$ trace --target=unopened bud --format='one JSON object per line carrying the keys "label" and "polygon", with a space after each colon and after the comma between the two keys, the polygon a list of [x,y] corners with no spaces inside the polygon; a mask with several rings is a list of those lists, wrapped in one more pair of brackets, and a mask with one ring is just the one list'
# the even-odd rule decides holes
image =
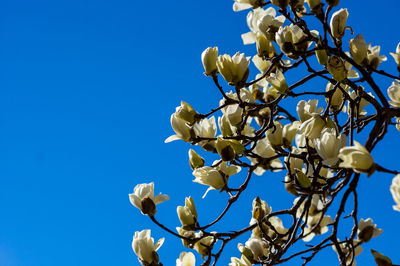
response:
{"label": "unopened bud", "polygon": [[192,149],[190,149],[189,152],[189,163],[191,167],[193,170],[197,168],[203,167],[205,163],[205,160],[198,154]]}
{"label": "unopened bud", "polygon": [[350,40],[350,46],[349,44],[350,52],[351,54],[353,59],[357,64],[361,64],[367,57],[368,53],[368,48],[366,42],[364,38],[361,34],[358,34],[355,38]]}

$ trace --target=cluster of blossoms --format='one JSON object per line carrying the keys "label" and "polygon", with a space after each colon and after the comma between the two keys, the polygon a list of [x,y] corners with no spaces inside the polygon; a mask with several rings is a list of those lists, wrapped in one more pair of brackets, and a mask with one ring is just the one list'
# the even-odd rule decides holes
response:
{"label": "cluster of blossoms", "polygon": [[[178,217],[181,224],[175,231],[162,227],[181,239],[184,247],[195,250],[205,261],[203,265],[209,265],[212,259],[217,262],[226,244],[242,234],[249,233],[251,237],[243,244],[237,244],[240,256],[231,258],[231,266],[251,265],[255,264],[272,265],[282,263],[294,257],[310,252],[307,261],[313,258],[318,251],[330,246],[337,252],[341,265],[355,265],[354,258],[362,252],[362,245],[383,232],[372,223],[372,218],[358,220],[356,206],[351,214],[354,224],[351,235],[341,242],[337,235],[338,227],[350,194],[357,201],[356,187],[360,178],[368,177],[377,171],[394,174],[398,172],[385,169],[373,160],[371,152],[393,123],[400,130],[400,78],[378,69],[381,63],[387,60],[386,56],[380,54],[380,47],[369,45],[360,33],[348,41],[349,51],[343,49],[349,13],[347,9],[340,9],[329,15],[341,1],[337,0],[307,0],[307,6],[304,0],[273,0],[267,3],[261,0],[234,0],[233,11],[249,10],[247,21],[250,31],[242,35],[243,44],[255,44],[257,54],[251,57],[239,52],[233,55],[219,53],[218,47],[209,47],[200,55],[206,76],[212,79],[222,96],[217,107],[206,114],[202,114],[186,102],[182,102],[171,116],[171,126],[175,133],[164,141],[181,140],[199,148],[189,150],[189,164],[193,170],[194,182],[207,186],[204,196],[212,189],[229,194],[229,201],[224,211],[213,223],[201,226],[193,198],[187,196],[184,206],[177,206]],[[296,197],[289,209],[273,212],[268,203],[257,196],[253,201],[250,222],[248,226],[241,230],[227,233],[209,232],[208,228],[219,222],[231,206],[246,189],[253,174],[264,175],[269,171],[282,173],[282,180],[288,193]],[[154,195],[154,184],[138,184],[130,196],[131,203],[160,226],[155,217],[157,204],[169,199],[166,195]],[[154,243],[149,230],[135,233],[132,246],[142,265],[161,265],[156,251],[164,240]],[[290,85],[285,77],[286,73],[297,68],[301,63],[307,67],[308,75]],[[371,73],[377,73],[395,80],[387,90],[388,100],[372,78]],[[284,257],[289,248],[300,240],[309,243],[320,237],[320,242],[303,251]],[[396,203],[394,209],[400,212],[400,174],[394,178],[390,190]],[[313,79],[323,79],[327,84],[319,90],[294,91]],[[195,265],[195,255],[190,252],[182,252],[176,261],[177,265]],[[310,30],[303,18],[307,15],[313,15],[322,23],[322,31]],[[368,124],[374,125],[364,145],[355,140]],[[244,182],[237,188],[233,188],[229,182],[231,178],[240,178],[242,172],[246,172]],[[286,106],[284,99],[297,98],[296,115]],[[220,158],[209,164],[200,154],[215,153]],[[400,43],[395,53],[391,53],[400,71]],[[387,257],[374,250],[374,260],[391,261]],[[251,62],[259,72],[254,75],[255,79],[249,82]],[[293,223],[285,227],[280,215],[292,217]],[[219,84],[222,77],[232,89],[228,92]],[[332,212],[331,205],[335,200],[339,202],[339,209]],[[311,66],[310,58],[314,56],[319,65]],[[223,243],[215,254],[216,243]]]}

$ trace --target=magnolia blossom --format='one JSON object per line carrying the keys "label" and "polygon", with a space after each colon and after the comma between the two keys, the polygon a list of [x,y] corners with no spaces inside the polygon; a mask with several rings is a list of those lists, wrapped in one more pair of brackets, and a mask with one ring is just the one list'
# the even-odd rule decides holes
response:
{"label": "magnolia blossom", "polygon": [[263,58],[258,55],[257,55],[253,57],[252,60],[254,64],[260,72],[264,73],[268,70],[272,63],[268,60],[264,60]]}
{"label": "magnolia blossom", "polygon": [[[249,250],[250,250],[252,254],[252,258],[251,259],[258,261],[269,254],[269,244],[266,242],[258,238],[252,237],[248,239],[249,240],[245,243],[245,247]],[[244,249],[242,245],[237,246],[243,255],[243,253]]]}
{"label": "magnolia blossom", "polygon": [[297,133],[302,134],[309,139],[314,139],[319,137],[323,128],[325,127],[326,123],[324,119],[323,120],[321,116],[317,115],[303,122],[301,126],[299,128]]}
{"label": "magnolia blossom", "polygon": [[291,124],[286,124],[283,128],[282,132],[284,145],[287,147],[290,147],[295,137],[299,127],[300,127],[301,123],[300,121],[295,121]]}
{"label": "magnolia blossom", "polygon": [[[291,58],[296,59],[299,57],[293,53],[297,52],[304,51],[311,45],[311,41],[305,41],[307,37],[306,33],[302,30],[299,26],[291,24],[290,26],[281,27],[276,34],[275,37],[277,43],[280,47],[282,52],[283,52]],[[319,32],[316,31],[311,31],[312,37],[317,37]]]}
{"label": "magnolia blossom", "polygon": [[275,35],[276,33],[283,24],[284,23],[286,18],[282,15],[278,16],[276,16],[276,10],[271,7],[266,10],[266,12],[257,21],[257,25],[259,32],[265,36],[269,41],[275,41]]}
{"label": "magnolia blossom", "polygon": [[[285,167],[288,169],[289,173],[290,174],[294,174],[296,169],[299,170],[301,170],[303,165],[303,160],[299,158],[292,156],[288,157],[285,157],[284,159],[285,163]],[[292,147],[291,155],[292,154],[300,154],[301,152],[301,150],[295,147]]]}
{"label": "magnolia blossom", "polygon": [[236,2],[233,5],[233,9],[235,12],[240,11],[251,8],[255,7],[259,0],[233,0]]}
{"label": "magnolia blossom", "polygon": [[328,225],[330,225],[333,223],[333,219],[329,216],[324,216],[320,222],[319,223],[320,218],[319,216],[315,216],[308,219],[307,225],[304,230],[304,234],[303,241],[308,242],[312,240],[314,236],[324,234],[329,231]]}
{"label": "magnolia blossom", "polygon": [[303,100],[300,100],[297,104],[296,110],[298,114],[299,118],[301,122],[304,122],[312,117],[320,114],[323,110],[323,108],[321,107],[317,108],[318,104],[318,100],[316,99],[312,100],[310,100],[307,102]]}
{"label": "magnolia blossom", "polygon": [[168,195],[161,195],[161,194],[154,197],[154,182],[152,182],[147,184],[145,183],[136,185],[132,194],[129,194],[129,198],[131,203],[132,204],[136,207],[141,210],[142,214],[147,214],[153,216],[156,212],[156,205],[170,199]]}
{"label": "magnolia blossom", "polygon": [[349,49],[350,47],[350,52],[354,60],[357,64],[361,64],[367,57],[368,51],[367,45],[364,37],[360,34],[358,34],[355,38],[350,40],[350,44]]}
{"label": "magnolia blossom", "polygon": [[205,160],[197,153],[192,149],[189,149],[188,156],[189,154],[189,163],[192,169],[195,169],[204,166]]}
{"label": "magnolia blossom", "polygon": [[397,205],[394,205],[393,208],[395,210],[400,211],[400,174],[399,174],[394,177],[396,178],[393,178],[392,183],[390,189],[392,195],[394,200]]}
{"label": "magnolia blossom", "polygon": [[236,83],[240,82],[244,79],[245,75],[248,70],[249,62],[250,57],[245,57],[243,53],[237,52],[232,58],[229,54],[219,55],[216,65],[217,63],[218,70],[227,82],[236,84]]}
{"label": "magnolia blossom", "polygon": [[193,198],[192,197],[189,197],[185,198],[185,206],[178,206],[177,209],[178,216],[180,221],[183,226],[191,226],[195,224],[197,220],[197,213]]}
{"label": "magnolia blossom", "polygon": [[380,51],[380,46],[372,46],[370,43],[368,46],[368,54],[367,59],[368,57],[368,63],[373,69],[377,69],[381,62],[387,61],[387,57],[383,55],[379,55]]}
{"label": "magnolia blossom", "polygon": [[175,140],[181,139],[186,142],[189,142],[191,138],[191,126],[184,120],[180,118],[179,118],[175,113],[171,115],[171,125],[176,134],[169,137],[165,140],[165,144]]}
{"label": "magnolia blossom", "polygon": [[237,125],[241,123],[242,122],[243,108],[238,105],[240,104],[232,104],[234,105],[229,105],[225,110],[225,115],[231,125]]}
{"label": "magnolia blossom", "polygon": [[202,232],[201,231],[195,234],[196,239],[197,238],[201,238],[200,240],[195,243],[193,248],[201,255],[203,256],[203,259],[208,253],[208,248],[212,243],[214,239],[214,237],[212,236],[208,236],[204,237]]}
{"label": "magnolia blossom", "polygon": [[358,239],[362,241],[363,242],[367,242],[372,238],[379,236],[383,231],[383,230],[376,227],[376,224],[372,224],[372,222],[373,222],[371,218],[369,218],[365,220],[363,219],[361,219],[358,225],[358,232],[357,230]]}
{"label": "magnolia blossom", "polygon": [[[215,167],[204,166],[199,168],[195,169],[192,174],[196,177],[193,181],[194,182],[205,185],[210,186],[207,190],[203,197],[204,198],[209,191],[213,189],[222,189],[226,184],[228,178],[237,173],[242,169],[238,166],[230,165],[229,167],[226,162],[221,162]],[[218,162],[217,160],[214,164]]]}
{"label": "magnolia blossom", "polygon": [[[356,266],[356,262],[353,258],[359,255],[360,255],[363,250],[363,247],[359,245],[360,243],[359,241],[354,239],[352,245],[351,245],[347,243],[348,242],[339,244],[340,248],[342,252],[345,256],[346,260],[346,265],[352,266]],[[332,249],[336,252],[338,252],[336,246],[334,245],[332,245]],[[350,264],[352,260],[353,262],[354,263]],[[339,242],[340,242],[339,238],[338,241]],[[354,250],[353,252],[353,248],[354,246]]]}
{"label": "magnolia blossom", "polygon": [[[367,114],[367,111],[363,110],[370,102],[365,99],[366,98],[361,98],[361,99],[358,105],[358,111],[354,105],[354,113],[358,112],[359,117],[360,116],[363,116]],[[355,98],[356,100],[357,94],[353,91],[351,91],[349,94],[350,98],[354,100]],[[348,107],[347,111],[349,115],[351,112],[350,102],[348,102]],[[373,94],[369,92],[370,93],[366,93],[373,98],[374,98]],[[364,90],[362,86],[359,87],[363,90]]]}
{"label": "magnolia blossom", "polygon": [[[267,138],[264,138],[259,141],[258,141],[256,146],[253,151],[254,153],[263,158],[267,159],[272,157],[277,154],[276,153]],[[281,162],[278,158],[277,158],[268,162],[267,164],[257,167],[255,171],[253,172],[257,175],[261,175],[268,169],[272,167],[273,168],[280,168],[283,166]],[[250,158],[253,164],[259,163],[258,162],[258,160],[254,158]]]}
{"label": "magnolia blossom", "polygon": [[400,84],[399,82],[395,80],[388,89],[387,91],[388,95],[391,100],[392,101],[389,101],[390,104],[396,107],[400,107]]}
{"label": "magnolia blossom", "polygon": [[343,81],[348,75],[348,71],[347,71],[345,63],[341,57],[337,56],[332,56],[328,58],[327,71],[328,69],[328,71],[336,81]]}
{"label": "magnolia blossom", "polygon": [[151,236],[151,230],[144,230],[135,232],[132,243],[132,247],[140,262],[145,265],[157,265],[159,260],[158,255],[156,251],[161,247],[164,241],[164,238],[159,239],[154,246],[154,240]]}
{"label": "magnolia blossom", "polygon": [[246,257],[242,256],[241,259],[235,257],[231,257],[231,263],[229,263],[229,266],[251,266],[253,265]]}
{"label": "magnolia blossom", "polygon": [[205,50],[204,50],[201,56],[202,63],[205,70],[205,74],[207,75],[211,75],[213,73],[217,70],[217,66],[216,64],[218,57],[218,47],[213,47],[215,48],[209,47]]}
{"label": "magnolia blossom", "polygon": [[347,145],[347,137],[344,133],[337,136],[336,129],[332,128],[325,128],[322,132],[320,138],[313,139],[314,146],[320,156],[323,160],[323,164],[330,166],[334,166],[338,161],[339,150]]}
{"label": "magnolia blossom", "polygon": [[231,136],[233,135],[232,125],[230,123],[228,119],[227,115],[224,114],[223,116],[218,118],[218,124],[221,132],[224,137]]}
{"label": "magnolia blossom", "polygon": [[267,39],[265,35],[261,33],[257,33],[256,46],[258,55],[262,56],[271,57],[277,53],[275,48],[271,41]]}
{"label": "magnolia blossom", "polygon": [[[258,197],[254,199],[252,203],[252,221],[251,220],[250,224],[256,223],[256,221],[260,221],[267,215],[272,211],[272,208],[268,206],[269,205]],[[253,220],[254,218],[255,220],[254,222]]]}
{"label": "magnolia blossom", "polygon": [[196,266],[196,260],[194,254],[191,252],[181,252],[179,257],[176,261],[176,266]]}
{"label": "magnolia blossom", "polygon": [[[337,110],[342,106],[344,99],[342,90],[339,87],[340,85],[342,89],[347,92],[348,91],[350,87],[347,85],[345,85],[339,84],[337,88],[336,86],[330,82],[329,81],[326,87],[326,91],[328,92],[335,89],[330,99],[330,104],[332,109]],[[328,98],[326,98],[327,103],[328,102]],[[345,112],[345,108],[344,106],[344,110]]]}
{"label": "magnolia blossom", "polygon": [[281,93],[285,93],[287,91],[288,87],[285,78],[283,74],[280,70],[276,70],[276,72],[275,73],[271,73],[267,78],[266,76],[267,81],[277,90]]}
{"label": "magnolia blossom", "polygon": [[339,165],[339,167],[348,168],[353,168],[357,172],[367,172],[371,169],[374,164],[374,160],[369,152],[366,148],[356,141],[354,141],[355,146],[341,148],[339,152],[339,158],[343,161]]}
{"label": "magnolia blossom", "polygon": [[202,138],[214,138],[216,134],[217,130],[217,128],[215,118],[213,115],[210,119],[205,118],[194,124],[193,128],[196,136]]}
{"label": "magnolia blossom", "polygon": [[278,121],[274,121],[274,126],[271,128],[267,130],[266,134],[267,138],[271,144],[272,145],[276,147],[283,145],[283,139],[282,135],[283,131],[283,127],[282,123]]}
{"label": "magnolia blossom", "polygon": [[375,250],[371,249],[371,252],[377,265],[385,265],[394,266],[390,258]]}
{"label": "magnolia blossom", "polygon": [[341,38],[343,37],[345,33],[345,29],[347,20],[349,14],[347,10],[342,8],[334,13],[333,14],[330,23],[330,27],[332,32],[332,36],[336,38]]}
{"label": "magnolia blossom", "polygon": [[397,46],[396,51],[395,53],[391,52],[390,54],[394,59],[398,66],[400,66],[400,42]]}

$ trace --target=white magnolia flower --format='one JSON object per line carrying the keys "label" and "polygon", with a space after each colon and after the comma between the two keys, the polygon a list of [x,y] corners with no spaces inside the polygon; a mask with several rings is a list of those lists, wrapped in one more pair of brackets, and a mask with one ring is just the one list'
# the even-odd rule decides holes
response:
{"label": "white magnolia flower", "polygon": [[[275,36],[276,42],[280,47],[282,52],[283,52],[290,58],[296,59],[299,57],[294,53],[304,51],[311,45],[312,41],[306,41],[307,35],[299,26],[291,24],[290,26],[280,27],[278,31]],[[319,36],[317,31],[311,31],[311,34],[315,37]]]}
{"label": "white magnolia flower", "polygon": [[240,104],[232,104],[234,105],[229,105],[225,110],[225,114],[224,114],[227,118],[230,124],[235,126],[236,125],[240,124],[242,122],[243,108],[238,105]]}
{"label": "white magnolia flower", "polygon": [[371,218],[369,218],[365,220],[361,218],[359,223],[358,226],[358,232],[357,230],[358,239],[362,241],[363,242],[367,242],[372,238],[379,236],[383,231],[383,230],[376,227],[376,224],[372,224],[372,222],[373,222]]}
{"label": "white magnolia flower", "polygon": [[256,44],[257,52],[259,56],[262,56],[271,57],[277,53],[275,48],[271,41],[267,39],[265,35],[261,33],[257,33]]}
{"label": "white magnolia flower", "polygon": [[176,266],[196,266],[196,262],[194,254],[191,252],[181,252],[179,257],[176,261]]}
{"label": "white magnolia flower", "polygon": [[195,123],[193,127],[195,135],[198,137],[203,138],[214,138],[216,135],[217,128],[215,118],[213,115],[212,117],[208,119],[206,118],[203,119],[198,122]]}
{"label": "white magnolia flower", "polygon": [[[276,155],[275,151],[269,142],[267,138],[264,138],[257,142],[256,146],[253,151],[255,154],[263,158],[267,159],[272,157]],[[268,169],[272,167],[273,168],[280,168],[283,166],[281,161],[277,158],[270,161],[265,165],[260,166],[256,168],[257,169],[253,172],[257,175],[261,175]],[[253,164],[254,164],[258,163],[258,159],[252,158],[250,158]]]}
{"label": "white magnolia flower", "polygon": [[275,73],[271,73],[270,75],[266,77],[266,79],[275,89],[281,93],[285,93],[287,91],[288,87],[287,83],[283,74],[280,70],[276,70],[276,72]]}
{"label": "white magnolia flower", "polygon": [[274,8],[270,7],[262,15],[257,21],[256,29],[262,34],[270,41],[275,41],[275,35],[276,33],[283,24],[284,23],[286,18],[282,15],[278,16],[276,16],[276,12]]}
{"label": "white magnolia flower", "polygon": [[313,139],[314,146],[318,153],[321,157],[323,159],[323,163],[328,166],[334,166],[338,161],[339,150],[347,145],[347,137],[344,133],[337,136],[336,129],[332,128],[325,128],[322,132],[320,138]]}
{"label": "white magnolia flower", "polygon": [[247,24],[250,30],[250,32],[245,33],[241,35],[244,44],[246,45],[255,43],[257,38],[257,33],[261,33],[258,26],[258,21],[265,16],[271,16],[273,20],[275,16],[276,12],[274,8],[271,7],[265,10],[262,8],[257,8],[249,12],[247,16]]}
{"label": "white magnolia flower", "polygon": [[381,62],[387,61],[387,57],[383,55],[379,55],[380,51],[380,46],[372,46],[370,43],[368,46],[368,54],[367,59],[368,57],[368,63],[373,69],[377,69]]}
{"label": "white magnolia flower", "polygon": [[271,145],[275,146],[275,147],[283,145],[283,136],[282,138],[283,131],[283,127],[282,123],[278,121],[274,121],[274,126],[266,131],[266,135]]}
{"label": "white magnolia flower", "polygon": [[393,178],[392,183],[390,189],[392,195],[394,200],[397,205],[394,205],[393,208],[395,210],[400,211],[400,173]]}
{"label": "white magnolia flower", "polygon": [[260,0],[233,0],[236,2],[233,5],[233,10],[236,12],[251,8],[255,7],[259,1]]}
{"label": "white magnolia flower", "polygon": [[283,140],[285,146],[290,147],[296,135],[297,131],[301,124],[301,122],[299,121],[295,121],[291,124],[286,124],[283,128],[282,132]]}
{"label": "white magnolia flower", "polygon": [[[194,182],[205,185],[210,186],[207,190],[203,197],[204,198],[209,191],[213,189],[222,189],[225,185],[229,177],[241,171],[241,167],[232,165],[228,166],[226,162],[221,162],[215,167],[204,166],[200,168],[195,169],[192,174],[196,177],[193,181]],[[217,160],[214,164],[218,162]]]}
{"label": "white magnolia flower", "polygon": [[218,57],[217,64],[218,69],[220,73],[228,83],[233,83],[235,84],[241,82],[245,77],[246,72],[248,71],[248,67],[250,62],[250,57],[247,57],[242,53],[237,52],[233,57],[227,54],[221,55]]}
{"label": "white magnolia flower", "polygon": [[176,116],[175,112],[174,114],[171,115],[171,125],[176,134],[169,137],[165,140],[165,144],[175,140],[181,139],[186,142],[189,142],[191,138],[191,133],[190,135],[191,128],[188,123],[184,120]]}
{"label": "white magnolia flower", "polygon": [[349,14],[347,10],[342,8],[334,13],[333,14],[330,23],[331,32],[333,37],[337,38],[341,38],[343,37],[345,33],[345,29],[347,20]]}
{"label": "white magnolia flower", "polygon": [[[296,172],[296,168],[297,170],[301,170],[303,165],[303,160],[299,158],[292,156],[289,157],[285,157],[284,159],[285,163],[285,166],[288,170],[290,174],[294,174]],[[297,155],[301,153],[301,150],[295,147],[292,147],[291,155],[292,154],[297,154]]]}
{"label": "white magnolia flower", "polygon": [[177,107],[176,108],[175,115],[179,118],[184,120],[189,123],[193,123],[195,121],[196,117],[198,114],[193,108],[191,105],[185,102],[181,101],[181,105]]}
{"label": "white magnolia flower", "polygon": [[205,74],[208,75],[210,75],[216,71],[217,69],[216,63],[218,58],[218,47],[209,47],[205,50],[204,50],[201,56],[202,63],[205,70]]}
{"label": "white magnolia flower", "polygon": [[189,163],[192,169],[195,169],[204,166],[205,160],[197,153],[192,149],[190,149],[188,153],[189,157]]}
{"label": "white magnolia flower", "polygon": [[390,104],[396,107],[400,107],[400,84],[399,82],[395,80],[388,89],[387,91],[388,95],[391,100],[392,101],[389,101]]}
{"label": "white magnolia flower", "polygon": [[301,126],[299,127],[298,132],[300,134],[304,134],[305,137],[309,139],[314,139],[320,137],[322,129],[325,127],[326,123],[324,119],[319,115],[317,115],[303,122]]}
{"label": "white magnolia flower", "polygon": [[296,108],[299,118],[301,122],[304,122],[312,117],[320,114],[323,110],[323,108],[321,107],[317,108],[318,104],[318,100],[316,99],[312,100],[310,100],[307,102],[303,100],[299,101]]}
{"label": "white magnolia flower", "polygon": [[[370,102],[365,99],[366,98],[361,98],[358,105],[358,114],[360,116],[365,116],[367,113],[367,111],[363,110]],[[356,100],[357,94],[353,91],[351,91],[349,94],[350,98],[354,100],[355,98]],[[348,102],[348,106],[347,111],[349,115],[351,111],[350,105],[350,102]],[[370,93],[366,93],[373,98],[375,97],[369,92]],[[355,106],[354,109],[354,113],[356,113],[357,111]],[[362,86],[360,86],[363,90]]]}
{"label": "white magnolia flower", "polygon": [[[330,101],[331,107],[332,108],[335,110],[337,110],[342,106],[344,99],[342,90],[338,87],[336,89],[335,88],[335,85],[330,82],[328,82],[326,88],[326,92],[330,91],[334,89],[335,90],[333,94]],[[339,87],[340,85],[342,89],[347,92],[349,91],[350,87],[347,85],[340,84]],[[346,110],[344,106],[342,110],[344,111]],[[328,102],[328,98],[326,98],[327,103]]]}
{"label": "white magnolia flower", "polygon": [[333,55],[335,56],[330,56],[328,59],[327,69],[328,71],[336,81],[342,81],[346,78],[348,77],[348,73],[345,62],[343,59],[338,56],[337,56]]}
{"label": "white magnolia flower", "polygon": [[138,257],[139,261],[143,264],[148,265],[154,265],[158,264],[158,256],[156,251],[161,247],[164,241],[164,238],[159,239],[154,246],[154,240],[151,236],[151,230],[145,230],[136,232],[133,238],[132,245],[133,250]]}
{"label": "white magnolia flower", "polygon": [[319,235],[325,234],[329,230],[328,225],[330,225],[333,223],[333,219],[329,216],[324,216],[318,225],[319,226],[316,226],[320,219],[320,217],[318,216],[313,216],[315,217],[310,217],[304,230],[304,233],[305,237],[302,237],[303,241],[308,242],[312,240],[314,236]]}
{"label": "white magnolia flower", "polygon": [[369,152],[366,148],[356,141],[354,141],[355,146],[341,148],[339,152],[339,158],[343,161],[339,165],[339,167],[348,168],[353,168],[355,172],[367,172],[374,164],[373,158]]}
{"label": "white magnolia flower", "polygon": [[246,240],[245,246],[251,251],[253,255],[253,259],[257,261],[261,260],[261,259],[269,254],[269,244],[266,242],[258,238],[250,237],[247,242]]}
{"label": "white magnolia flower", "polygon": [[400,42],[397,46],[396,51],[395,53],[391,52],[390,55],[394,58],[395,62],[399,65],[397,66],[400,66]]}
{"label": "white magnolia flower", "polygon": [[[258,197],[254,199],[252,203],[252,219],[253,219],[260,221],[267,215],[272,211],[272,208],[268,206],[269,205]],[[251,221],[250,224],[253,224]]]}
{"label": "white magnolia flower", "polygon": [[[352,245],[350,245],[346,242],[347,243],[342,243],[340,244],[340,248],[345,256],[346,258],[346,265],[352,266],[356,266],[356,262],[353,258],[359,255],[360,255],[363,250],[363,247],[358,244],[360,243],[358,240],[354,239]],[[332,249],[336,252],[338,252],[335,245],[332,245]],[[350,264],[352,260],[353,262],[354,263]],[[355,247],[354,250],[353,252],[353,247]],[[339,238],[338,241],[339,242],[340,242]]]}
{"label": "white magnolia flower", "polygon": [[212,243],[214,239],[214,237],[212,236],[208,236],[204,237],[202,232],[201,231],[195,234],[196,239],[197,238],[202,238],[194,244],[194,248],[199,254],[203,256],[203,259],[208,253],[208,248]]}
{"label": "white magnolia flower", "polygon": [[258,55],[255,55],[252,59],[252,60],[254,64],[260,72],[264,73],[268,70],[272,63],[268,60],[264,60],[263,58]]}
{"label": "white magnolia flower", "polygon": [[350,44],[349,49],[350,47],[350,52],[354,61],[358,64],[360,64],[367,58],[368,50],[366,42],[364,37],[360,34],[358,34],[355,38],[350,40]]}
{"label": "white magnolia flower", "polygon": [[222,117],[218,117],[218,124],[223,137],[231,136],[233,135],[233,131],[232,126],[229,121],[227,115],[224,114]]}
{"label": "white magnolia flower", "polygon": [[229,263],[229,266],[251,266],[253,265],[246,257],[242,256],[241,259],[235,257],[231,257],[231,263]]}
{"label": "white magnolia flower", "polygon": [[177,209],[178,216],[180,221],[183,226],[189,226],[194,225],[197,219],[197,213],[193,198],[191,197],[186,197],[185,200],[185,206],[178,206]]}
{"label": "white magnolia flower", "polygon": [[147,214],[153,216],[156,212],[156,205],[170,199],[168,195],[161,195],[161,194],[154,197],[154,183],[152,182],[147,184],[145,183],[136,185],[132,194],[129,194],[129,198],[131,203],[136,207],[141,210],[142,214]]}

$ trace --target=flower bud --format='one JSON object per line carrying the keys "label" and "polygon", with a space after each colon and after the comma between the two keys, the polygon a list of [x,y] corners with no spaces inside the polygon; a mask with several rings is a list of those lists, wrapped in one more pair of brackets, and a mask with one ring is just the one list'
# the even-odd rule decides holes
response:
{"label": "flower bud", "polygon": [[307,189],[311,187],[311,182],[309,177],[304,174],[301,170],[297,169],[296,172],[295,177],[296,175],[296,180],[300,187],[304,189]]}
{"label": "flower bud", "polygon": [[151,236],[151,230],[144,230],[135,232],[132,243],[132,248],[135,253],[138,257],[139,261],[144,265],[158,265],[159,259],[157,251],[162,245],[164,241],[164,238],[159,239],[154,245],[154,240]]}
{"label": "flower bud", "polygon": [[[194,244],[194,248],[200,255],[205,256],[208,254],[208,248],[212,243],[214,239],[214,237],[213,236],[209,236],[203,237],[201,236],[203,235],[196,234],[196,237],[202,237],[202,238]],[[200,234],[202,234],[201,231]]]}
{"label": "flower bud", "polygon": [[383,230],[376,227],[376,224],[372,224],[372,222],[373,222],[371,218],[369,218],[365,220],[363,219],[361,219],[358,225],[358,229],[357,236],[358,234],[358,239],[365,243],[370,241],[371,238],[379,236],[383,231]]}
{"label": "flower bud", "polygon": [[321,50],[318,48],[322,47],[322,39],[320,38],[318,42],[318,43],[315,44],[315,48],[319,50],[316,50],[315,52],[316,56],[319,63],[320,64],[324,66],[326,65],[328,61],[328,57],[327,53],[325,49]]}
{"label": "flower bud", "polygon": [[248,72],[248,68],[250,61],[249,62],[250,57],[245,57],[243,53],[241,55],[238,51],[233,57],[227,54],[222,55],[218,56],[217,65],[218,70],[227,82],[230,83],[236,84],[243,81],[247,78]]}
{"label": "flower bud", "polygon": [[396,51],[395,53],[391,52],[390,54],[394,59],[398,66],[399,73],[400,71],[400,42],[397,46]]}
{"label": "flower bud", "polygon": [[356,141],[354,141],[355,146],[341,148],[339,152],[339,158],[343,161],[339,165],[339,167],[346,168],[353,168],[355,172],[361,172],[371,174],[373,165],[374,165],[374,160],[369,152],[366,148]]}
{"label": "flower bud", "polygon": [[319,155],[323,160],[323,164],[330,166],[335,166],[339,159],[338,156],[340,149],[346,146],[347,142],[347,137],[344,133],[337,136],[336,129],[332,128],[325,128],[321,134],[321,137],[313,140],[314,147]]}
{"label": "flower bud", "polygon": [[223,138],[218,138],[217,141],[216,145],[216,149],[218,153],[223,161],[230,161],[234,159],[236,154],[233,148],[230,144],[231,144],[230,141],[222,139]]}
{"label": "flower bud", "polygon": [[179,266],[195,266],[196,264],[196,260],[194,254],[191,252],[181,252],[181,253],[179,257],[176,261],[176,265]]}
{"label": "flower bud", "polygon": [[366,42],[364,38],[361,34],[358,34],[355,38],[350,40],[350,46],[349,44],[350,52],[351,54],[353,59],[357,64],[361,64],[367,57],[368,50]]}
{"label": "flower bud", "polygon": [[171,115],[171,125],[176,134],[169,137],[165,140],[165,144],[175,140],[181,139],[186,142],[189,142],[191,138],[191,128],[186,121],[176,116],[175,112],[174,114]]}
{"label": "flower bud", "polygon": [[340,39],[344,36],[345,32],[346,24],[349,13],[348,13],[347,9],[341,9],[333,13],[330,23],[331,32],[333,37]]}
{"label": "flower bud", "polygon": [[191,197],[187,197],[186,199],[185,197],[185,206],[178,206],[177,209],[178,216],[184,228],[186,227],[189,228],[195,224],[197,220],[197,212],[194,203],[193,199]]}
{"label": "flower bud", "polygon": [[[336,89],[335,88],[335,85],[330,82],[329,81],[326,87],[326,92],[328,92],[334,89],[336,90],[332,93],[334,94],[331,95],[330,104],[332,109],[337,110],[342,106],[344,100],[342,91],[337,87]],[[347,89],[348,91],[348,86],[347,86],[343,89],[345,90]],[[328,97],[326,97],[326,101],[328,102]]]}
{"label": "flower bud", "polygon": [[289,2],[289,0],[271,0],[271,2],[272,4],[281,8],[284,9],[288,6]]}
{"label": "flower bud", "polygon": [[195,121],[195,119],[198,114],[188,103],[181,101],[181,106],[177,107],[176,106],[176,110],[175,114],[177,117],[182,119],[191,124]]}
{"label": "flower bud", "polygon": [[154,216],[156,212],[156,205],[169,199],[169,195],[158,195],[154,197],[154,182],[147,184],[140,184],[136,185],[134,189],[134,193],[130,194],[129,195],[130,202],[136,207],[141,210],[142,214],[152,216]]}
{"label": "flower bud", "polygon": [[328,71],[336,81],[343,81],[346,77],[347,79],[347,72],[344,61],[339,57],[337,56],[330,56],[328,60],[327,69]]}
{"label": "flower bud", "polygon": [[215,48],[209,47],[205,50],[204,50],[201,56],[202,63],[205,70],[205,74],[208,75],[210,75],[216,72],[217,71],[217,67],[216,63],[218,58],[218,47],[213,47]]}
{"label": "flower bud", "polygon": [[191,167],[193,170],[197,168],[202,167],[204,166],[205,160],[198,154],[192,149],[190,149],[189,152],[189,163]]}
{"label": "flower bud", "polygon": [[393,206],[393,209],[397,211],[400,211],[400,174],[398,174],[393,178],[392,183],[390,187],[390,191],[394,200],[396,204],[396,205]]}
{"label": "flower bud", "polygon": [[375,250],[371,249],[371,252],[377,265],[382,266],[394,266],[390,258]]}
{"label": "flower bud", "polygon": [[260,221],[267,215],[271,212],[272,208],[267,206],[269,205],[258,197],[257,198],[253,200],[252,207],[252,217],[257,220]]}

